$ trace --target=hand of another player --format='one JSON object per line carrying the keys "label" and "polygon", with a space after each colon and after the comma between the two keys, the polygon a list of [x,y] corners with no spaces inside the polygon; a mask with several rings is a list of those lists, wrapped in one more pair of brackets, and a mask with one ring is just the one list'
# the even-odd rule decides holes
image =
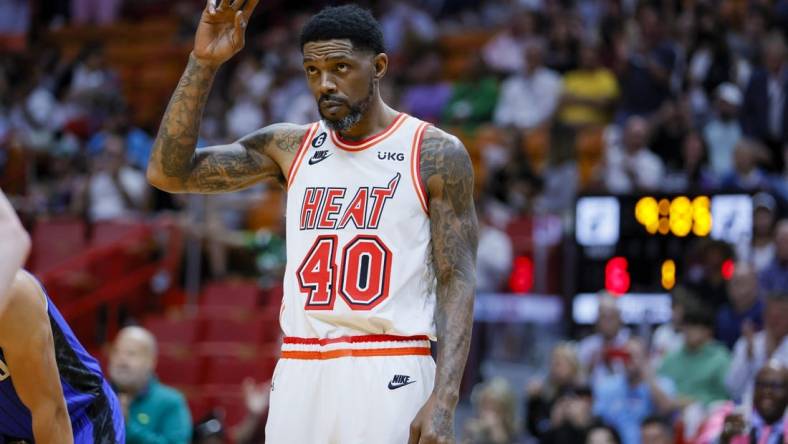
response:
{"label": "hand of another player", "polygon": [[[226,61],[243,48],[245,41],[245,30],[250,16],[259,0],[207,0],[206,6],[202,14],[196,33],[193,54],[200,61],[209,65],[218,66]],[[219,3],[214,7],[214,1]]]}
{"label": "hand of another player", "polygon": [[435,394],[433,393],[411,423],[408,444],[454,444],[454,409],[444,406],[439,403]]}
{"label": "hand of another player", "polygon": [[246,408],[251,415],[258,417],[262,415],[268,407],[270,395],[270,383],[255,384],[253,379],[248,378],[243,381],[243,391]]}

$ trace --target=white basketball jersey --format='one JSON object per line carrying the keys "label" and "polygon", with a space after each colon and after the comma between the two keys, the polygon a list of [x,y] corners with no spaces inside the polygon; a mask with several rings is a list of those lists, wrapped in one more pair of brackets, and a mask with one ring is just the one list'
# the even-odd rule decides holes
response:
{"label": "white basketball jersey", "polygon": [[284,295],[280,321],[285,336],[308,338],[337,338],[345,336],[382,334],[407,336],[426,335],[434,340],[435,279],[430,260],[430,225],[427,196],[419,177],[419,153],[424,131],[428,124],[405,114],[399,114],[389,127],[376,135],[357,142],[344,141],[321,121],[312,125],[304,138],[288,175],[287,220],[287,266],[284,281]]}

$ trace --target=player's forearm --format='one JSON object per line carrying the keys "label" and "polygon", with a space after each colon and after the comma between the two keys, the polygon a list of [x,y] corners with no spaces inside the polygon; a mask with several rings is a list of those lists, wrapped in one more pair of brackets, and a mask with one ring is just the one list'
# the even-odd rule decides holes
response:
{"label": "player's forearm", "polygon": [[436,376],[434,390],[439,405],[452,409],[456,406],[459,396],[459,389],[467,358],[470,344],[473,318],[474,292],[473,279],[457,274],[451,277],[446,283],[438,286],[438,301],[435,320],[438,339],[438,350],[436,364]]}
{"label": "player's forearm", "polygon": [[31,410],[32,418],[33,435],[36,443],[45,444],[73,444],[73,434],[71,426],[69,414],[63,402],[53,402]]}
{"label": "player's forearm", "polygon": [[171,99],[163,117],[153,148],[147,172],[148,180],[155,186],[162,188],[172,188],[186,181],[192,168],[194,155],[198,138],[201,118],[217,68],[217,67],[199,62],[194,55],[190,55],[188,64]]}

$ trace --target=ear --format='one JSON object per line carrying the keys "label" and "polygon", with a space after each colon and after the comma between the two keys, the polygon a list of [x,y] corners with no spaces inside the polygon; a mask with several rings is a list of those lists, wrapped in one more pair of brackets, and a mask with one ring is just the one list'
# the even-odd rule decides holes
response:
{"label": "ear", "polygon": [[387,71],[388,63],[388,56],[384,53],[380,53],[375,56],[373,60],[373,65],[375,72],[375,79],[380,80],[384,77]]}

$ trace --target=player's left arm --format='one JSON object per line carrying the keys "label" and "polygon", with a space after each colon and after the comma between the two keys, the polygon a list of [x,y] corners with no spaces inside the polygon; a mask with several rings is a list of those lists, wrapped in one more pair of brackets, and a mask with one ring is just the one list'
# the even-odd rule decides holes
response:
{"label": "player's left arm", "polygon": [[469,155],[461,142],[457,138],[431,126],[426,130],[421,149],[421,177],[429,196],[429,210],[432,245],[432,260],[437,282],[437,303],[435,318],[438,340],[437,365],[434,391],[411,425],[410,443],[453,443],[454,413],[459,396],[459,388],[468,353],[472,328],[475,287],[475,267],[478,238],[478,226],[473,197],[473,170]]}
{"label": "player's left arm", "polygon": [[72,428],[61,385],[55,354],[54,341],[44,298],[37,283],[25,271],[19,271],[8,292],[9,304],[6,310],[0,316],[0,343],[14,387],[21,401],[31,411],[34,439],[36,443],[47,444],[73,444]]}
{"label": "player's left arm", "polygon": [[0,252],[0,312],[1,314],[8,301],[6,291],[14,280],[16,274],[26,261],[31,245],[30,237],[24,229],[12,206],[0,189],[0,245],[2,245]]}

